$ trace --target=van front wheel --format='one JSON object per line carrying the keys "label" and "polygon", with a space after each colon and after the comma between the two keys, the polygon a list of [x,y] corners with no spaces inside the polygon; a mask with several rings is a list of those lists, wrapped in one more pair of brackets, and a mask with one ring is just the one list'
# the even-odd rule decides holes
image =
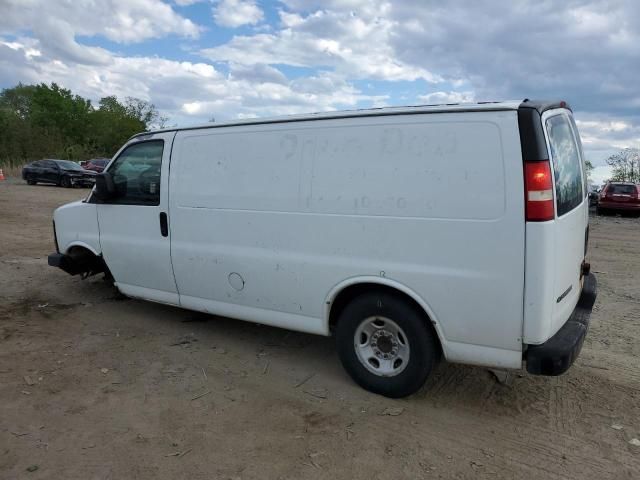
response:
{"label": "van front wheel", "polygon": [[359,385],[368,390],[388,397],[397,398],[408,396],[420,389],[425,382],[438,360],[439,350],[435,334],[428,324],[428,320],[422,312],[401,298],[386,292],[364,294],[357,297],[346,306],[338,318],[336,336],[339,354],[344,367],[350,375]]}

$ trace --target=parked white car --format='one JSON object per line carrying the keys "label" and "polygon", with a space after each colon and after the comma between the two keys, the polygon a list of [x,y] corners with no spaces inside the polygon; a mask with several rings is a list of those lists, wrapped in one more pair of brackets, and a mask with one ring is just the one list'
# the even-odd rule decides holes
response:
{"label": "parked white car", "polygon": [[55,210],[54,223],[58,249],[48,262],[72,274],[108,273],[124,295],[283,328],[336,337],[340,357],[348,373],[365,389],[391,397],[407,396],[421,387],[442,354],[449,361],[506,369],[526,368],[532,374],[557,375],[567,370],[580,352],[596,293],[595,279],[585,261],[588,235],[588,200],[579,135],[570,108],[563,102],[524,102],[409,107],[339,112],[161,130],[134,136],[113,158],[86,201],[68,204]]}

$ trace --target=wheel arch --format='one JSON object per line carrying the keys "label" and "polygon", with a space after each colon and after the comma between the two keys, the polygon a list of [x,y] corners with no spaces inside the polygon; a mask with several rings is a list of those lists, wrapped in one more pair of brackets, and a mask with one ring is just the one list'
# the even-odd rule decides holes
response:
{"label": "wheel arch", "polygon": [[67,254],[71,254],[72,251],[77,251],[81,249],[85,249],[96,257],[100,257],[101,255],[95,248],[88,244],[84,242],[80,241],[73,241],[67,245],[63,252],[63,253]]}
{"label": "wheel arch", "polygon": [[397,281],[383,277],[369,276],[349,278],[333,287],[325,299],[325,328],[328,333],[333,331],[340,313],[349,302],[358,295],[375,290],[384,290],[406,299],[425,315],[425,320],[435,333],[441,348],[445,354],[445,340],[438,320],[429,304],[417,293],[405,285]]}
{"label": "wheel arch", "polygon": [[84,242],[76,241],[68,245],[67,246],[63,253],[71,258],[78,270],[77,273],[81,273],[84,278],[100,273],[104,273],[107,279],[113,279],[109,269],[101,254],[92,247]]}

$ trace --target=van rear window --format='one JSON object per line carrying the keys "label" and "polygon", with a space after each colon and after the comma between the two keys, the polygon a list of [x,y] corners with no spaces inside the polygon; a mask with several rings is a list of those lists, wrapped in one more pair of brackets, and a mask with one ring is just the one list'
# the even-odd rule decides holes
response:
{"label": "van rear window", "polygon": [[570,122],[566,115],[562,114],[549,117],[546,122],[546,128],[550,146],[555,178],[556,200],[557,215],[560,216],[572,210],[583,201],[583,180],[581,168],[581,159]]}

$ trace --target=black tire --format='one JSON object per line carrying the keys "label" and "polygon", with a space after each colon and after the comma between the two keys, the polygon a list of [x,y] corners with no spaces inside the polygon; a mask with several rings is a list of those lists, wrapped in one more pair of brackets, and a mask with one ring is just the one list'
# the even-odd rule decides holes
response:
{"label": "black tire", "polygon": [[36,185],[37,182],[31,176],[27,176],[26,181],[28,185]]}
{"label": "black tire", "polygon": [[71,188],[72,186],[72,184],[70,178],[67,176],[63,176],[60,181],[60,186],[66,188]]}
{"label": "black tire", "polygon": [[[361,295],[352,300],[344,309],[337,320],[336,337],[338,352],[344,368],[358,385],[369,391],[391,398],[400,398],[413,394],[422,387],[439,360],[440,354],[438,339],[425,314],[409,302],[400,297],[387,292],[381,291]],[[383,376],[373,373],[360,359],[357,349],[355,338],[356,333],[361,324],[372,317],[379,317],[390,320],[399,326],[410,348],[409,358],[403,370],[392,376]]]}
{"label": "black tire", "polygon": [[600,216],[604,216],[608,214],[608,213],[605,209],[598,207],[596,207],[596,215]]}

